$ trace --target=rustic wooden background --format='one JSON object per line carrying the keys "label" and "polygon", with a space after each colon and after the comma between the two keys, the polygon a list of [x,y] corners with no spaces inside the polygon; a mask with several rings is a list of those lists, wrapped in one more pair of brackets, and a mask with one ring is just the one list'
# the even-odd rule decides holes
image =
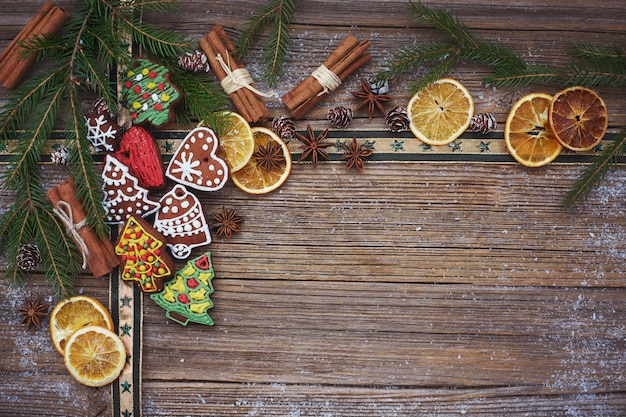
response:
{"label": "rustic wooden background", "polygon": [[[216,237],[210,247],[216,272],[213,317],[217,325],[182,327],[165,319],[162,309],[145,298],[142,405],[144,416],[586,416],[626,416],[626,283],[623,275],[626,256],[626,172],[621,165],[575,210],[566,210],[559,203],[585,164],[554,163],[541,169],[528,169],[512,162],[370,162],[363,173],[345,170],[343,163],[295,164],[288,182],[277,192],[257,197],[244,194],[230,183],[220,192],[202,196],[207,214],[224,206],[236,208],[245,219],[242,232],[229,240]],[[292,26],[293,44],[286,76],[275,89],[281,96],[316,68],[347,33],[371,40],[374,59],[297,124],[298,129],[327,127],[326,112],[335,105],[356,106],[350,92],[358,90],[358,76],[370,77],[399,46],[442,38],[441,34],[408,18],[405,1],[298,0]],[[0,280],[0,416],[110,416],[111,388],[92,389],[79,385],[67,373],[44,328],[26,333],[17,309],[36,294],[53,303],[58,301],[40,275],[34,273],[25,286],[13,286]],[[626,4],[621,0],[587,1],[472,1],[425,1],[429,6],[449,9],[480,36],[502,42],[536,63],[556,64],[568,61],[570,43],[581,41],[603,46],[626,46]],[[160,23],[198,38],[218,22],[237,37],[251,11],[265,1],[185,1],[179,1],[181,12],[158,18]],[[476,100],[476,111],[492,111],[502,127],[514,99],[529,91],[557,92],[559,85],[500,90],[480,83],[488,69],[465,62],[449,73],[467,86]],[[4,48],[39,7],[40,1],[0,1],[0,49]],[[626,126],[625,90],[597,89],[608,104],[611,130]],[[108,303],[109,282],[82,276],[76,283],[79,291]],[[392,106],[408,102],[407,83],[417,75],[409,74],[391,82]],[[370,120],[360,111],[350,127],[356,129],[384,129],[382,116]],[[46,166],[46,179],[52,186],[66,176],[63,169]],[[260,74],[260,42],[247,65],[253,76]],[[0,213],[11,202],[12,194],[0,190]],[[272,116],[286,112],[278,100],[269,101]],[[71,10],[73,1],[57,2]],[[0,87],[0,100],[9,93]]]}

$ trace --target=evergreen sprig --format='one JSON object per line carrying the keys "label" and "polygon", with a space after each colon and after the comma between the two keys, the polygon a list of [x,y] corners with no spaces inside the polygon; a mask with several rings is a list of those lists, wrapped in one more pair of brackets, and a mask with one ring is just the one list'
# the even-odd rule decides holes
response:
{"label": "evergreen sprig", "polygon": [[280,77],[284,75],[284,66],[289,50],[291,41],[289,24],[295,8],[294,0],[269,0],[267,4],[256,9],[250,17],[247,24],[242,33],[235,41],[235,47],[237,56],[244,61],[249,55],[251,44],[269,27],[269,34],[263,55],[264,68],[263,79],[271,84],[275,84]]}
{"label": "evergreen sprig", "polygon": [[[493,71],[483,79],[485,83],[503,87],[519,87],[531,84],[541,84],[559,83],[564,86],[579,85],[589,87],[626,87],[626,55],[622,49],[602,47],[584,43],[575,44],[571,46],[572,63],[564,66],[553,66],[530,64],[503,44],[491,42],[474,35],[466,25],[447,11],[432,9],[418,2],[409,1],[409,13],[418,21],[439,29],[450,37],[452,41],[415,44],[401,48],[394,53],[390,62],[375,74],[374,82],[382,82],[410,71],[422,71],[421,78],[409,85],[409,92],[413,94],[445,75],[454,65],[465,60],[489,66]],[[582,174],[564,200],[564,205],[572,206],[580,199],[585,197],[626,152],[626,131],[622,131],[615,140],[606,147],[603,152],[595,157],[592,163]]]}
{"label": "evergreen sprig", "polygon": [[410,1],[408,7],[410,15],[417,21],[438,29],[451,37],[451,42],[432,42],[421,45],[416,44],[402,48],[393,53],[391,61],[373,76],[375,81],[382,82],[409,71],[423,71],[421,79],[409,85],[409,92],[413,94],[435,81],[456,64],[461,61],[468,61],[490,66],[493,72],[485,77],[484,82],[502,87],[519,87],[531,84],[546,84],[558,82],[564,85],[581,85],[589,87],[609,86],[620,87],[626,85],[626,56],[621,49],[599,47],[587,44],[577,44],[572,46],[572,54],[575,60],[569,65],[561,67],[530,64],[509,48],[501,43],[489,41],[475,35],[471,31],[463,22],[445,10],[433,9],[418,2]]}
{"label": "evergreen sprig", "polygon": [[595,156],[591,164],[587,166],[563,200],[564,205],[570,207],[574,206],[580,200],[586,198],[592,189],[600,183],[607,173],[614,169],[620,157],[626,155],[626,129],[622,129],[617,135],[615,139],[607,143],[601,153]]}
{"label": "evergreen sprig", "polygon": [[[10,140],[14,145],[7,169],[0,174],[0,183],[15,194],[15,201],[0,217],[0,248],[5,249],[8,262],[6,276],[9,280],[21,282],[26,274],[17,266],[16,257],[21,246],[28,243],[38,244],[43,260],[42,267],[46,280],[52,284],[58,295],[67,296],[74,292],[73,280],[80,272],[81,261],[73,241],[65,232],[65,228],[53,212],[53,207],[42,186],[41,157],[55,125],[63,125],[65,142],[69,148],[68,165],[76,187],[77,198],[82,202],[89,226],[100,236],[107,236],[110,230],[104,222],[105,212],[102,200],[102,179],[96,170],[87,133],[81,98],[88,94],[103,98],[111,109],[117,109],[117,90],[111,72],[131,61],[133,55],[129,47],[132,41],[151,59],[176,62],[178,56],[190,48],[184,35],[143,22],[140,17],[143,10],[170,12],[176,5],[170,0],[135,0],[128,2],[109,0],[82,0],[59,35],[34,37],[22,44],[28,53],[38,53],[38,61],[45,60],[49,62],[48,68],[24,83],[12,93],[0,113],[0,140],[6,145]],[[226,101],[212,84],[213,80],[192,81],[183,72],[172,70],[176,78],[182,81],[181,94],[193,103],[186,106],[192,116],[206,119],[214,112],[224,111]]]}

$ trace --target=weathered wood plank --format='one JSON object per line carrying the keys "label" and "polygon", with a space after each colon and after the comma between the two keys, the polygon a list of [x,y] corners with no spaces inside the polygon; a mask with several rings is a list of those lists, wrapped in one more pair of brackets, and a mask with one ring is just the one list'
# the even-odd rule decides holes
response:
{"label": "weathered wood plank", "polygon": [[[343,163],[295,164],[288,182],[277,193],[251,197],[229,184],[218,193],[198,193],[207,215],[223,206],[236,208],[244,218],[243,231],[231,239],[215,238],[210,247],[216,272],[213,316],[216,327],[182,326],[167,321],[162,309],[145,297],[142,407],[145,416],[229,415],[368,416],[461,415],[616,416],[626,414],[624,367],[626,363],[624,256],[626,252],[624,205],[626,171],[619,166],[574,210],[566,210],[559,203],[585,165],[557,163],[535,171],[510,163],[368,161],[365,172],[345,171]],[[339,105],[357,106],[350,93],[359,89],[358,78],[371,76],[398,47],[446,38],[406,15],[406,1],[308,1],[299,3],[293,21],[293,42],[286,75],[274,89],[279,97],[307,76],[347,33],[372,40],[373,61],[351,77],[296,126],[325,128],[327,109]],[[45,329],[25,333],[18,310],[23,300],[39,294],[56,303],[40,274],[35,274],[25,287],[0,286],[0,415],[48,416],[100,416],[110,414],[111,389],[90,389],[71,380]],[[432,1],[426,4],[450,10],[480,36],[502,42],[535,63],[559,65],[569,61],[568,47],[575,41],[607,46],[626,46],[624,1],[495,2],[475,0],[454,2]],[[264,0],[237,2],[180,1],[181,11],[159,18],[159,24],[184,31],[194,40],[218,22],[235,38],[252,10]],[[476,110],[494,112],[501,128],[516,98],[530,91],[556,92],[559,86],[532,86],[520,89],[492,88],[481,83],[489,69],[464,62],[449,74],[463,81],[475,98]],[[41,3],[29,0],[23,2],[3,1],[0,19],[0,49],[7,45]],[[601,88],[613,130],[626,126],[626,107],[622,89]],[[77,282],[77,290],[108,303],[108,281],[82,277]],[[392,106],[407,104],[407,85],[419,75],[410,73],[391,82]],[[371,120],[360,111],[350,127],[356,129],[384,129],[381,115]],[[258,81],[264,37],[255,46],[246,66]],[[68,174],[61,167],[45,166],[46,186],[55,185]],[[12,193],[0,189],[0,214],[12,200]],[[268,100],[272,116],[286,113],[280,101]],[[72,9],[74,1],[65,0],[55,3]],[[9,93],[0,87],[0,106]]]}

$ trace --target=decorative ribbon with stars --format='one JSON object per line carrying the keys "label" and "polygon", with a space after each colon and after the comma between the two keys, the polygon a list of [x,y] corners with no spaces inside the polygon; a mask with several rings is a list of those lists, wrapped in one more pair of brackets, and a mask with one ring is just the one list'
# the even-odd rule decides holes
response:
{"label": "decorative ribbon with stars", "polygon": [[142,356],[142,321],[143,299],[139,286],[131,285],[122,280],[119,267],[112,276],[110,283],[110,302],[113,321],[116,329],[127,349],[127,363],[119,378],[112,385],[113,409],[112,417],[141,417],[141,378]]}

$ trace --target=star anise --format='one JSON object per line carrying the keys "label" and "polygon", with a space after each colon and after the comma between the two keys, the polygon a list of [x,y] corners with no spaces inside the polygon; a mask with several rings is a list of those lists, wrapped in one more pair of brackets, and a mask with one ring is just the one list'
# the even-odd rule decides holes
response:
{"label": "star anise", "polygon": [[217,237],[224,235],[230,239],[233,232],[240,232],[241,230],[239,224],[244,219],[237,215],[236,209],[231,209],[229,210],[223,207],[221,213],[217,212],[212,214],[216,221],[213,227],[217,227]]}
{"label": "star anise", "polygon": [[273,141],[271,141],[264,146],[260,146],[257,150],[253,155],[256,160],[258,166],[259,166],[266,171],[276,170],[281,168],[281,165],[285,163],[285,157],[283,153],[283,150],[281,145]]}
{"label": "star anise", "polygon": [[24,315],[24,317],[21,322],[21,324],[27,324],[27,331],[31,329],[33,326],[37,328],[41,327],[41,322],[42,318],[48,316],[49,303],[43,304],[38,296],[36,299],[31,301],[25,300],[24,307],[18,310]]}
{"label": "star anise", "polygon": [[363,147],[363,145],[359,145],[356,140],[356,138],[353,138],[352,142],[343,144],[343,147],[345,150],[344,154],[339,158],[342,160],[347,160],[346,169],[348,169],[354,166],[358,168],[362,172],[364,169],[364,158],[368,157],[373,154],[373,150],[368,148]]}
{"label": "star anise", "polygon": [[362,91],[358,92],[351,92],[352,95],[363,100],[363,101],[357,106],[355,112],[367,105],[368,111],[368,116],[371,120],[377,108],[383,115],[386,115],[386,111],[380,102],[392,101],[392,97],[388,95],[384,94],[377,94],[373,92],[371,87],[368,82],[361,78],[361,85]]}
{"label": "star anise", "polygon": [[304,151],[298,160],[299,162],[310,156],[313,166],[317,166],[317,163],[320,157],[330,161],[330,156],[324,149],[333,145],[325,141],[327,137],[329,129],[326,129],[316,137],[310,125],[307,125],[307,130],[308,138],[296,132],[297,139],[304,144],[298,148]]}

